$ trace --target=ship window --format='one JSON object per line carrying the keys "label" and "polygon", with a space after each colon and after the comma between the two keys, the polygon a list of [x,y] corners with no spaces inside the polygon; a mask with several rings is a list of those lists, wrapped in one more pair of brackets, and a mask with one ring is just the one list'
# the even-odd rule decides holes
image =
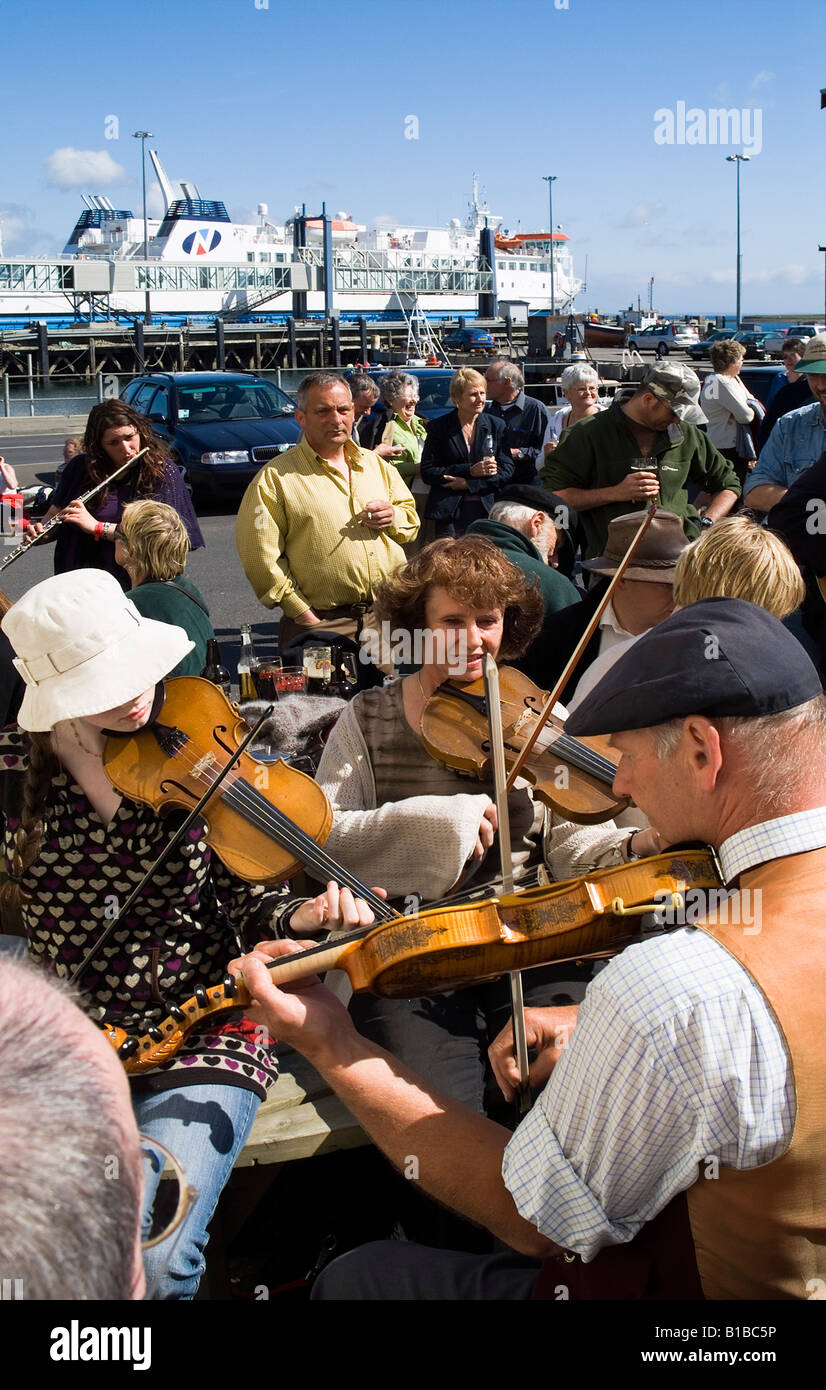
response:
{"label": "ship window", "polygon": [[247,258],[248,262],[255,262],[255,252],[247,252]]}
{"label": "ship window", "polygon": [[519,270],[522,271],[526,271],[528,265],[524,262],[520,263],[519,264]]}

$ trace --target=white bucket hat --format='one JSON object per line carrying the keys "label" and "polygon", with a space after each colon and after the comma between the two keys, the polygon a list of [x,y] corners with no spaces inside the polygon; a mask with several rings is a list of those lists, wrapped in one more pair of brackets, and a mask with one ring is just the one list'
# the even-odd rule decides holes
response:
{"label": "white bucket hat", "polygon": [[1,624],[17,655],[14,665],[27,685],[17,722],[26,731],[49,731],[61,720],[101,714],[137,697],[167,675],[195,646],[182,628],[143,617],[128,599],[115,578],[106,571],[82,569],[55,576],[36,585],[11,607]]}

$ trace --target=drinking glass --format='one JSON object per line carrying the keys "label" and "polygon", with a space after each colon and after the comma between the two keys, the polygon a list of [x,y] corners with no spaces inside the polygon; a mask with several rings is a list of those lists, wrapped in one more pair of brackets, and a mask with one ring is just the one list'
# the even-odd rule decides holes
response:
{"label": "drinking glass", "polygon": [[298,693],[307,694],[307,676],[303,666],[294,666],[292,667],[283,667],[273,673],[274,685],[279,698],[284,694]]}
{"label": "drinking glass", "polygon": [[283,668],[283,662],[279,657],[271,660],[262,661],[253,674],[254,681],[259,699],[266,700],[271,702],[277,700],[276,676]]}

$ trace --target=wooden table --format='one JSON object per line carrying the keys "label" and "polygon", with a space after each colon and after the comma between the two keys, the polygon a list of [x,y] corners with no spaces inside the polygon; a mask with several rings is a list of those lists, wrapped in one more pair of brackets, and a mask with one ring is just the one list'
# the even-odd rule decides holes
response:
{"label": "wooden table", "polygon": [[310,1064],[292,1049],[278,1047],[280,1075],[268,1098],[260,1108],[247,1143],[236,1162],[236,1168],[246,1168],[258,1165],[278,1165],[317,1154],[361,1146],[370,1142],[363,1130]]}

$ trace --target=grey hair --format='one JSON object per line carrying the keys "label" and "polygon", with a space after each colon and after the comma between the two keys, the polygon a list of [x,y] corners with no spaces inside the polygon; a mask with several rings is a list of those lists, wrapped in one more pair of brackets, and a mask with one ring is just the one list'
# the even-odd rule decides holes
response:
{"label": "grey hair", "polygon": [[4,1178],[0,1187],[0,1276],[21,1281],[24,1300],[129,1300],[132,1296],[142,1188],[137,1136],[125,1134],[110,1081],[103,1076],[90,1039],[84,1043],[74,993],[25,960],[0,955],[0,1108]]}
{"label": "grey hair", "polygon": [[348,382],[353,400],[358,395],[369,391],[376,401],[380,393],[378,385],[374,378],[365,373],[355,373]]}
{"label": "grey hair", "polygon": [[496,503],[492,506],[488,515],[490,520],[503,523],[511,526],[518,530],[522,529],[538,511],[542,511],[542,508],[535,508],[519,503],[506,501]]}
{"label": "grey hair", "polygon": [[517,393],[524,388],[524,376],[517,364],[506,358],[497,358],[491,365],[499,368],[499,377],[507,382]]}
{"label": "grey hair", "polygon": [[581,382],[585,382],[599,386],[599,376],[595,369],[587,364],[577,363],[567,366],[562,373],[558,384],[563,393],[576,384]]}
{"label": "grey hair", "polygon": [[[769,804],[775,811],[793,803],[814,775],[826,776],[826,693],[788,711],[759,717],[712,717],[711,721],[724,739],[745,764],[750,791],[760,804]],[[660,760],[673,757],[681,741],[685,720],[680,718],[653,727],[656,755]],[[802,737],[808,746],[805,754],[798,743]]]}
{"label": "grey hair", "polygon": [[327,371],[314,371],[303,378],[296,391],[295,397],[297,409],[306,412],[307,400],[309,391],[314,388],[321,388],[339,385],[345,385],[349,391],[351,386],[341,375]]}
{"label": "grey hair", "polygon": [[411,374],[400,371],[392,371],[384,378],[381,385],[381,393],[382,399],[387,406],[392,407],[393,402],[401,398],[408,390],[412,390],[417,401],[420,395],[418,379]]}

